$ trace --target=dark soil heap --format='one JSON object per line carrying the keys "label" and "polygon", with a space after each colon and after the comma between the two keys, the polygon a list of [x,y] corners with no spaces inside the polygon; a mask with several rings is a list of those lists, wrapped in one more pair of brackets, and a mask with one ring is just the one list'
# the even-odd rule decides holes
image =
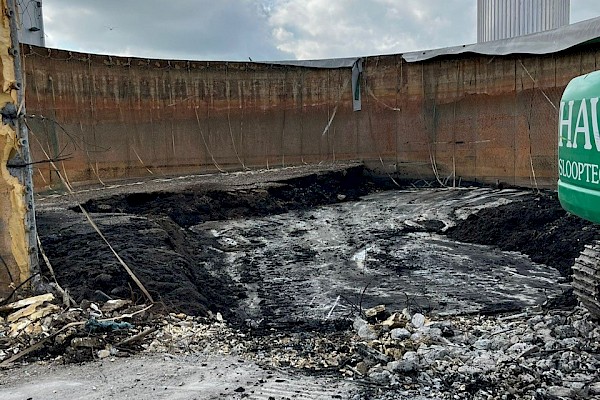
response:
{"label": "dark soil heap", "polygon": [[558,269],[564,277],[570,278],[572,265],[586,244],[600,238],[600,227],[590,222],[568,213],[560,205],[556,193],[550,192],[543,192],[539,194],[524,197],[522,201],[515,202],[493,208],[483,209],[457,224],[446,232],[450,238],[465,242],[497,246],[503,250],[520,252],[529,256],[534,262],[541,263]]}

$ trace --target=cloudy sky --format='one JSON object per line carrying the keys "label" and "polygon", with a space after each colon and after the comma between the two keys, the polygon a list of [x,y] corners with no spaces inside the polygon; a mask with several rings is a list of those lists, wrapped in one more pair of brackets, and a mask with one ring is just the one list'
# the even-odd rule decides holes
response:
{"label": "cloudy sky", "polygon": [[[206,60],[273,60],[327,58],[395,53],[472,43],[476,42],[476,0],[169,0],[42,0],[47,46],[85,52],[141,57]],[[571,23],[600,16],[600,0],[571,0]]]}

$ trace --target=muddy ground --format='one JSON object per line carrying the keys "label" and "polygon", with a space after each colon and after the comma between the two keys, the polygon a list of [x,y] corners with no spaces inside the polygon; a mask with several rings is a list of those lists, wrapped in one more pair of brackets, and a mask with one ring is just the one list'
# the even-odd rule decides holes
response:
{"label": "muddy ground", "polygon": [[[361,166],[343,166],[328,170],[286,173],[279,177],[275,171],[270,177],[240,174],[232,181],[189,182],[181,189],[166,183],[167,189],[147,192],[138,186],[111,196],[109,191],[94,193],[83,203],[120,255],[135,271],[151,293],[167,310],[202,316],[218,312],[240,324],[249,319],[268,319],[291,312],[275,305],[288,302],[290,293],[305,292],[305,303],[333,301],[322,296],[317,288],[305,289],[316,282],[326,287],[332,286],[325,279],[346,280],[346,287],[336,294],[348,308],[372,305],[380,300],[378,289],[395,293],[389,303],[401,306],[398,296],[411,297],[403,301],[425,309],[458,312],[462,303],[464,312],[517,309],[523,305],[516,295],[495,299],[491,302],[473,299],[474,294],[449,295],[450,299],[429,294],[426,281],[409,295],[405,289],[410,285],[394,276],[418,275],[426,257],[419,249],[431,247],[433,254],[445,254],[446,259],[434,255],[435,269],[442,278],[445,265],[490,264],[484,268],[500,270],[510,263],[503,252],[486,251],[482,262],[481,251],[461,243],[476,243],[525,254],[533,261],[557,269],[567,278],[574,259],[586,243],[598,237],[598,228],[564,212],[553,193],[482,189],[463,190],[427,189],[418,190],[409,182],[402,182],[399,188],[390,178],[374,177]],[[44,249],[55,266],[59,282],[68,289],[76,300],[104,301],[109,298],[131,298],[138,302],[142,297],[123,269],[69,199],[46,199],[38,208],[39,232]],[[312,318],[295,316],[281,319],[280,325],[296,325],[299,319],[310,324]],[[328,271],[341,268],[352,272],[346,277]],[[464,268],[464,274],[477,275],[477,271]],[[438,216],[426,207],[444,211]],[[402,290],[393,288],[398,284],[405,286]],[[271,278],[279,284],[267,284]],[[344,321],[341,315],[333,321]]]}

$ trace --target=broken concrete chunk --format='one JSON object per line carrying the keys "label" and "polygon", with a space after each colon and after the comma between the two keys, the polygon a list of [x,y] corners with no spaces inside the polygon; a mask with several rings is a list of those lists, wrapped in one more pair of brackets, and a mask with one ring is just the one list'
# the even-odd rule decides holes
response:
{"label": "broken concrete chunk", "polygon": [[364,312],[366,317],[369,318],[371,318],[376,316],[384,312],[385,312],[385,305],[379,305],[365,310]]}
{"label": "broken concrete chunk", "polygon": [[389,329],[402,328],[406,325],[406,320],[402,314],[400,313],[395,313],[391,315],[391,316],[381,323],[382,326],[385,326],[389,328]]}
{"label": "broken concrete chunk", "polygon": [[105,303],[104,304],[101,308],[101,311],[105,313],[109,313],[123,308],[128,305],[132,303],[131,300],[117,299],[115,300],[110,300]]}
{"label": "broken concrete chunk", "polygon": [[95,337],[76,337],[71,340],[71,346],[75,348],[96,348],[101,347],[102,344],[99,338]]}

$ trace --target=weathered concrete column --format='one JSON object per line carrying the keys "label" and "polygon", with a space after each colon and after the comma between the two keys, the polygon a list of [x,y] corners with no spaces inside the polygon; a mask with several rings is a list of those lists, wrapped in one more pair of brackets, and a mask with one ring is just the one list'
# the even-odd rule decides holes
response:
{"label": "weathered concrete column", "polygon": [[[11,35],[11,22],[16,16],[13,0],[0,0],[2,9],[0,24],[0,112],[3,118],[0,127],[0,299],[12,293],[13,289],[31,276],[32,253],[35,248],[35,236],[30,235],[32,228],[35,233],[31,185],[29,181],[29,190],[26,190],[27,175],[31,169],[26,130],[24,137],[21,133],[25,127],[21,125],[19,118],[24,112],[24,104],[20,90],[22,86],[17,74],[17,67],[19,63],[18,42],[14,39],[15,25],[14,20]],[[30,221],[33,225],[28,227]]]}

